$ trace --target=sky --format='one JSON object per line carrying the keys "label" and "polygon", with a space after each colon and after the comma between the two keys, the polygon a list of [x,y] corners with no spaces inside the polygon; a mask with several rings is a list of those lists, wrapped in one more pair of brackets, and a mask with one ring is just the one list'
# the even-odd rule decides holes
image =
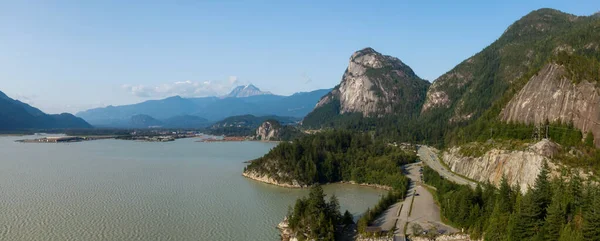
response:
{"label": "sky", "polygon": [[225,94],[235,86],[252,83],[263,90],[282,95],[333,87],[339,83],[352,53],[366,47],[371,47],[381,53],[397,57],[407,64],[422,78],[433,81],[462,61],[478,52],[498,38],[510,24],[533,10],[547,7],[578,15],[590,15],[600,10],[599,1],[513,1],[303,1],[49,1],[0,1],[0,91],[49,113],[75,112],[97,107],[128,104],[177,95],[188,97],[195,97]]}

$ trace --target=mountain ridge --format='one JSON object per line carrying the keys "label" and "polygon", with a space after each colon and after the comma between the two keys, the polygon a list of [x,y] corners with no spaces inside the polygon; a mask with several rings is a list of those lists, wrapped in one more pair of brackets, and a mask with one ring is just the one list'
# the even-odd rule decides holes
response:
{"label": "mountain ridge", "polygon": [[0,130],[9,131],[31,129],[53,129],[76,128],[91,128],[92,126],[84,120],[68,113],[54,114],[47,114],[38,109],[18,100],[12,99],[0,90]]}
{"label": "mountain ridge", "polygon": [[187,98],[178,96],[174,96],[158,100],[150,100],[135,104],[119,106],[110,106],[78,112],[77,116],[82,118],[97,126],[110,127],[115,127],[116,123],[120,123],[127,122],[133,115],[142,114],[150,116],[159,120],[164,120],[172,117],[184,115],[196,116],[213,121],[221,120],[227,117],[248,114],[259,116],[272,115],[282,116],[303,117],[310,112],[321,96],[325,95],[330,89],[320,89],[308,92],[293,94],[289,96],[284,96],[269,94],[264,94],[245,97],[234,97],[222,98],[213,96],[209,97]]}

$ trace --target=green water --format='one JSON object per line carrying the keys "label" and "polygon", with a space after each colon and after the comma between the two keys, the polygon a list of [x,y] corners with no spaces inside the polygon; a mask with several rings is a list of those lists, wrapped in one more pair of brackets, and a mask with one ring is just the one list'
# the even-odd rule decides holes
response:
{"label": "green water", "polygon": [[[257,182],[240,176],[245,161],[262,156],[275,145],[271,143],[248,142],[199,143],[192,139],[183,139],[166,143],[156,143],[109,140],[62,144],[17,143],[13,141],[25,137],[0,137],[0,227],[0,240],[208,240],[213,241],[236,240],[278,240],[278,233],[275,227],[296,199],[307,194],[307,190],[287,189]],[[354,215],[358,215],[375,204],[384,191],[371,188],[351,185],[335,184],[323,187],[327,194],[337,194],[343,209],[349,209]]]}

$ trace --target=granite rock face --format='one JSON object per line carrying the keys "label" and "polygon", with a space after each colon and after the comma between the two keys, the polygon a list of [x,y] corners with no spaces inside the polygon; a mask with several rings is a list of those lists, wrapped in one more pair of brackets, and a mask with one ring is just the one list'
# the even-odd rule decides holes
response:
{"label": "granite rock face", "polygon": [[542,168],[544,160],[547,162],[551,170],[555,170],[556,166],[550,161],[552,156],[556,154],[561,147],[558,145],[548,140],[543,140],[537,143],[529,145],[524,150],[509,150],[493,148],[484,153],[482,156],[474,157],[461,155],[460,147],[454,147],[442,153],[442,159],[450,168],[454,172],[479,182],[490,182],[498,187],[504,175],[511,186],[519,184],[522,192],[525,192],[529,186],[533,186],[536,178]]}
{"label": "granite rock face", "polygon": [[281,128],[280,129],[281,125],[278,123],[274,123],[277,121],[272,121],[268,120],[264,122],[257,128],[256,133],[256,138],[259,140],[267,141],[271,141],[278,140]]}
{"label": "granite rock face", "polygon": [[347,68],[339,85],[317,103],[315,109],[320,108],[334,101],[339,101],[339,114],[352,113],[360,113],[365,117],[380,117],[388,114],[397,112],[399,110],[398,106],[403,106],[408,105],[419,108],[425,99],[425,95],[429,82],[419,78],[410,67],[395,57],[380,54],[371,48],[366,48],[354,53],[351,57]]}
{"label": "granite rock face", "polygon": [[547,120],[551,122],[556,122],[560,121],[564,123],[572,122],[574,126],[581,130],[583,133],[592,132],[595,138],[595,145],[600,147],[600,98],[599,93],[600,89],[594,84],[584,80],[577,84],[565,77],[565,68],[557,64],[547,64],[538,74],[532,77],[519,93],[514,96],[500,114],[500,118],[505,121],[532,123],[538,124],[543,123]]}

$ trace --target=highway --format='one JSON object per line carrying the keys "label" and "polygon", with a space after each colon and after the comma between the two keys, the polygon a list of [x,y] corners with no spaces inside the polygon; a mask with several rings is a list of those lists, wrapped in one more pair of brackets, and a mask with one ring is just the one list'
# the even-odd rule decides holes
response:
{"label": "highway", "polygon": [[468,185],[474,188],[477,186],[477,183],[462,177],[455,174],[450,170],[445,167],[440,161],[436,153],[435,153],[427,146],[420,145],[418,148],[418,156],[426,165],[430,167],[436,171],[446,179],[461,185]]}
{"label": "highway", "polygon": [[[443,233],[453,233],[458,231],[458,230],[443,223],[440,216],[440,209],[437,205],[432,195],[422,185],[421,175],[419,170],[423,165],[427,165],[436,171],[446,179],[461,185],[468,185],[475,188],[477,183],[457,175],[443,165],[436,154],[431,147],[419,145],[417,153],[421,162],[414,163],[403,166],[404,174],[411,180],[407,197],[390,207],[379,217],[374,221],[373,225],[381,227],[382,230],[391,230],[395,225],[396,231],[393,240],[405,240],[404,230],[405,224],[407,227],[407,233],[411,235],[412,231],[410,227],[414,224],[418,224],[424,228],[428,229],[434,226]],[[414,203],[411,203],[414,194]],[[412,212],[410,211],[412,205]]]}
{"label": "highway", "polygon": [[[394,240],[405,240],[404,227],[407,226],[407,233],[412,234],[412,228],[409,228],[414,224],[418,224],[426,230],[435,226],[441,233],[454,233],[459,230],[444,224],[441,220],[440,209],[435,202],[432,194],[424,188],[421,184],[419,171],[422,167],[422,163],[414,163],[403,166],[404,173],[410,180],[410,186],[408,192],[407,198],[391,206],[378,218],[374,221],[373,226],[378,226],[385,230],[391,230],[395,226],[396,230]],[[414,204],[412,200],[414,195]]]}

